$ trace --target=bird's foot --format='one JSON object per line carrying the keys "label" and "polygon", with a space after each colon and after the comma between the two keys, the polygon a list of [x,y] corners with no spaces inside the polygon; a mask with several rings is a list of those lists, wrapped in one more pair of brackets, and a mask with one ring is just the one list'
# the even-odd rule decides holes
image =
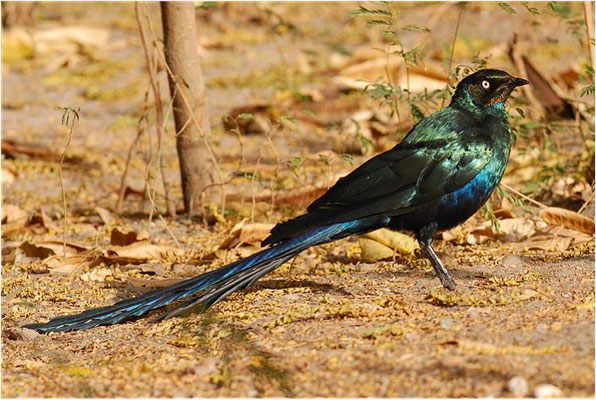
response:
{"label": "bird's foot", "polygon": [[452,291],[456,289],[457,285],[439,258],[430,244],[426,245],[421,245],[422,249],[427,256],[434,270],[441,282],[444,287],[448,290]]}
{"label": "bird's foot", "polygon": [[437,269],[435,267],[435,271],[441,282],[444,288],[448,290],[453,291],[457,288],[457,285],[453,278],[450,275],[447,270],[443,268],[443,270]]}

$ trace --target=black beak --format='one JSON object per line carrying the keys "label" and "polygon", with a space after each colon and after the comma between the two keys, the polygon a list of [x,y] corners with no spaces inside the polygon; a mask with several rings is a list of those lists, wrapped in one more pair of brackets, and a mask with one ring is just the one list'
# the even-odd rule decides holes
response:
{"label": "black beak", "polygon": [[528,80],[521,78],[513,78],[513,79],[510,85],[513,87],[516,87],[526,85],[530,83]]}

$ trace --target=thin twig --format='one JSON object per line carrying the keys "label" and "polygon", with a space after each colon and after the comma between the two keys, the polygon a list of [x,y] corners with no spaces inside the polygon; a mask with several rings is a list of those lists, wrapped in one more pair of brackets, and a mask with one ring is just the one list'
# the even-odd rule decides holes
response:
{"label": "thin twig", "polygon": [[[395,21],[394,21],[396,33],[398,40],[398,44],[400,48],[402,58],[403,58],[405,70],[406,70],[406,75],[407,97],[408,105],[411,106],[411,102],[410,100],[411,96],[410,89],[410,72],[408,62],[406,55],[398,29],[399,24],[397,8],[393,7],[391,14],[394,16]],[[409,114],[408,120],[411,120],[411,111]]]}
{"label": "thin twig", "polygon": [[[447,72],[449,77],[451,71],[454,54],[454,51],[457,38],[461,19],[463,13],[465,9],[465,6],[460,6],[460,12],[459,12],[453,37],[448,67]],[[444,97],[441,104],[441,108],[443,108],[446,100],[446,97]],[[449,82],[447,82],[447,87],[449,86]]]}
{"label": "thin twig", "polygon": [[590,202],[594,200],[594,180],[590,186],[591,192],[590,196],[583,204],[577,212],[579,214],[587,207]]}
{"label": "thin twig", "polygon": [[[144,51],[148,74],[154,96],[156,113],[156,124],[158,147],[157,151],[158,155],[158,163],[161,173],[164,189],[164,194],[168,215],[172,217],[176,217],[175,206],[170,196],[170,185],[165,175],[165,162],[162,156],[162,142],[164,131],[164,117],[160,91],[156,76],[157,72],[157,63],[152,61],[150,56],[148,39],[147,39],[141,15],[142,13],[148,20],[148,17],[144,9],[141,8],[137,1],[135,4],[135,13],[139,29],[142,44]],[[154,42],[153,53],[154,58],[156,53],[158,48]]]}
{"label": "thin twig", "polygon": [[[389,57],[391,53],[390,51],[390,47],[387,47],[385,51],[386,56],[385,71],[387,78],[388,81],[392,88],[396,88],[396,83],[394,83],[391,74],[389,70]],[[396,116],[398,124],[401,124],[401,116],[400,116],[398,100],[397,95],[393,95],[392,98],[392,106]]]}
{"label": "thin twig", "polygon": [[[66,193],[64,184],[63,179],[63,166],[67,151],[71,141],[74,124],[76,119],[78,122],[79,116],[78,112],[80,108],[76,111],[70,108],[66,107],[63,108],[62,125],[69,129],[67,141],[66,145],[62,154],[59,169],[59,178],[61,189],[62,194],[63,210],[63,255],[66,256],[66,241],[67,219],[67,204]],[[71,121],[71,112],[74,116]]]}
{"label": "thin twig", "polygon": [[251,183],[251,200],[252,204],[251,209],[251,222],[254,223],[255,221],[255,216],[256,202],[254,190],[255,177],[257,176],[259,167],[260,165],[261,157],[261,153],[260,149],[257,149],[257,160],[254,172],[252,176]]}
{"label": "thin twig", "polygon": [[[520,87],[523,93],[532,106],[527,109],[531,118],[535,120],[543,120],[546,114],[546,110],[535,96],[530,85]],[[514,65],[518,71],[519,76],[528,80],[528,76],[517,35],[514,34],[513,38],[510,43],[510,56]],[[545,133],[542,128],[541,132],[544,137]]]}
{"label": "thin twig", "polygon": [[588,46],[591,64],[592,69],[596,68],[595,67],[594,52],[594,46],[591,41],[594,40],[594,36],[593,15],[591,9],[591,2],[587,1],[584,1],[584,15],[586,27],[587,42],[587,46]]}
{"label": "thin twig", "polygon": [[276,147],[272,139],[273,135],[279,128],[279,124],[274,125],[270,123],[270,127],[266,133],[266,138],[276,158],[276,166],[274,172],[274,176],[271,180],[270,189],[271,187],[271,198],[270,211],[274,211],[277,192],[277,183],[279,179],[279,174],[281,167],[281,159]]}
{"label": "thin twig", "polygon": [[177,248],[181,249],[181,246],[179,242],[169,227],[167,223],[161,214],[160,213],[159,217],[162,222],[163,223],[166,230],[175,242]]}
{"label": "thin twig", "polygon": [[117,202],[115,209],[116,214],[119,215],[121,210],[123,200],[125,196],[126,190],[126,179],[129,171],[130,165],[132,158],[133,152],[140,139],[146,130],[147,120],[148,97],[149,89],[146,89],[144,97],[144,102],[143,111],[141,116],[138,121],[137,126],[137,135],[131,144],[128,151],[125,167],[121,179],[119,194]]}
{"label": "thin twig", "polygon": [[500,185],[507,190],[536,205],[541,208],[547,208],[549,207],[544,204],[539,202],[527,196],[508,185],[502,182],[501,181]]}
{"label": "thin twig", "polygon": [[[240,159],[237,169],[240,173],[244,167],[245,163],[244,146],[244,141],[239,127],[238,120],[239,116],[232,119],[235,125],[234,129],[231,129],[231,132],[236,134],[238,138],[240,149]],[[244,191],[242,191],[240,203],[243,207],[245,198]],[[226,117],[231,118],[229,115]]]}

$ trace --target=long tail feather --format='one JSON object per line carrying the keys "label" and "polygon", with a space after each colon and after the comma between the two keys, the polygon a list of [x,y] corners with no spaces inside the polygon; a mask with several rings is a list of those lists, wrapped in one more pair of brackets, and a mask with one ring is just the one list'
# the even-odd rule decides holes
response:
{"label": "long tail feather", "polygon": [[269,272],[277,268],[291,258],[309,247],[339,239],[361,230],[365,221],[360,220],[315,228],[301,235],[268,248],[228,265],[167,287],[148,292],[138,297],[122,300],[111,306],[91,309],[75,315],[58,317],[46,323],[25,325],[25,327],[41,332],[80,330],[88,329],[100,325],[113,325],[129,319],[141,317],[151,310],[166,306],[177,300],[198,294],[197,298],[193,298],[155,319],[160,320],[198,309],[203,311],[220,301],[233,292],[244,289]]}

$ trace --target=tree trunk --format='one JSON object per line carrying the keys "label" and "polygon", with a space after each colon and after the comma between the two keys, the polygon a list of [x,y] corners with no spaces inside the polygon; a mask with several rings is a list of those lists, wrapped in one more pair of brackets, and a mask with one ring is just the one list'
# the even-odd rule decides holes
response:
{"label": "tree trunk", "polygon": [[[173,111],[177,135],[176,139],[181,175],[185,211],[191,215],[197,213],[203,200],[212,200],[221,188],[212,184],[220,182],[215,158],[209,144],[211,130],[206,106],[207,98],[199,60],[195,14],[192,2],[161,2],[161,10],[164,41],[165,58],[170,70],[168,75],[170,91],[173,98]],[[204,190],[210,185],[210,189]]]}

